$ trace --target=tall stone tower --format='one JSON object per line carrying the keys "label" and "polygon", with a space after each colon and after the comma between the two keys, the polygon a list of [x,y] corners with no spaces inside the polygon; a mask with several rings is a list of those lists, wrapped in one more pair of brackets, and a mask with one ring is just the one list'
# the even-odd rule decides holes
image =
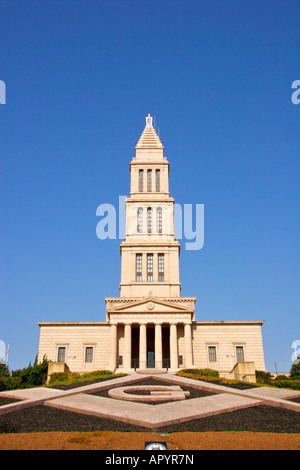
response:
{"label": "tall stone tower", "polygon": [[180,298],[179,254],[181,245],[175,240],[174,227],[174,200],[169,193],[169,163],[164,154],[164,148],[153,126],[152,118],[149,114],[146,118],[146,125],[135,148],[135,156],[130,163],[130,195],[126,200],[126,231],[125,240],[120,244],[121,266],[120,298],[106,298],[106,315],[110,328],[110,367],[113,371],[121,365],[123,370],[153,368],[159,369],[167,367],[175,370],[180,366],[191,367],[193,363],[192,338],[192,323],[195,319],[195,298]]}
{"label": "tall stone tower", "polygon": [[152,119],[149,114],[146,118],[146,125],[135,147],[135,155],[130,163],[130,194],[126,201],[126,235],[120,246],[121,266],[120,297],[106,298],[106,321],[60,322],[39,322],[40,336],[38,360],[42,362],[44,355],[54,363],[67,363],[72,357],[72,371],[82,373],[94,370],[105,369],[129,372],[135,369],[169,369],[176,372],[179,368],[211,368],[217,370],[224,377],[255,381],[255,370],[265,370],[261,328],[264,321],[195,321],[195,297],[180,297],[179,257],[180,245],[175,239],[173,214],[175,201],[169,194],[169,163],[164,154],[164,148],[152,124]]}

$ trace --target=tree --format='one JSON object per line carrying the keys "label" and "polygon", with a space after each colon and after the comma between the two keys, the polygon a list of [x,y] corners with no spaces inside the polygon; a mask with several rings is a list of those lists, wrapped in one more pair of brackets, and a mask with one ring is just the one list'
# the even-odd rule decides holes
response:
{"label": "tree", "polygon": [[35,360],[33,367],[30,362],[27,368],[23,369],[20,374],[21,381],[23,387],[27,387],[38,386],[43,385],[46,381],[47,377],[48,361],[44,355],[43,361],[40,363],[37,362],[37,356]]}

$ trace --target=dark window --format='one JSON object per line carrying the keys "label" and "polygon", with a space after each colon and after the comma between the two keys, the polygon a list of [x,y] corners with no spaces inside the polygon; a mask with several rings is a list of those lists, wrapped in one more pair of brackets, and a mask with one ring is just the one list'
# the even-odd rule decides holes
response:
{"label": "dark window", "polygon": [[142,254],[137,254],[136,257],[136,280],[137,282],[141,282],[142,280]]}
{"label": "dark window", "polygon": [[152,208],[148,208],[147,211],[147,223],[148,233],[152,233]]}
{"label": "dark window", "polygon": [[244,350],[243,346],[237,346],[236,349],[236,358],[237,362],[243,362],[244,360]]}
{"label": "dark window", "polygon": [[58,357],[57,361],[59,362],[63,362],[63,363],[65,362],[66,348],[64,347],[58,347]]}
{"label": "dark window", "polygon": [[151,192],[152,190],[152,170],[148,170],[147,173],[147,188],[148,192]]}
{"label": "dark window", "polygon": [[158,168],[156,171],[156,192],[159,192],[160,190],[160,171]]}
{"label": "dark window", "polygon": [[143,170],[139,170],[139,191],[142,192],[143,192]]}
{"label": "dark window", "polygon": [[148,282],[153,282],[153,254],[148,254],[147,257],[147,278]]}
{"label": "dark window", "polygon": [[137,232],[141,233],[143,230],[143,210],[142,208],[138,208],[137,213]]}
{"label": "dark window", "polygon": [[93,347],[86,347],[85,352],[85,362],[93,362]]}
{"label": "dark window", "polygon": [[208,347],[209,357],[209,362],[216,362],[216,347],[214,346],[210,346]]}
{"label": "dark window", "polygon": [[158,257],[158,272],[159,282],[164,282],[164,254],[159,254]]}
{"label": "dark window", "polygon": [[162,210],[161,208],[157,208],[157,231],[158,233],[162,233]]}

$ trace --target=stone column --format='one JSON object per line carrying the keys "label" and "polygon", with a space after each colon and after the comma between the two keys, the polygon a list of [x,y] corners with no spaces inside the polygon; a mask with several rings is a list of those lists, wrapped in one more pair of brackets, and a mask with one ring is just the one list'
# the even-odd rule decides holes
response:
{"label": "stone column", "polygon": [[178,353],[177,332],[177,325],[178,324],[174,323],[170,325],[170,368],[173,369],[177,369],[178,367]]}
{"label": "stone column", "polygon": [[112,323],[111,325],[110,323],[110,340],[109,361],[109,368],[113,373],[117,367],[117,324]]}
{"label": "stone column", "polygon": [[155,368],[158,369],[162,369],[162,326],[159,322],[159,324],[155,324]]}
{"label": "stone column", "polygon": [[185,368],[192,368],[193,364],[192,345],[192,336],[191,323],[185,323],[184,326],[184,360]]}
{"label": "stone column", "polygon": [[146,324],[141,322],[140,326],[139,345],[139,368],[142,369],[146,369],[147,365],[147,335]]}
{"label": "stone column", "polygon": [[131,368],[131,325],[132,324],[128,323],[124,325],[124,369],[126,370],[130,370]]}

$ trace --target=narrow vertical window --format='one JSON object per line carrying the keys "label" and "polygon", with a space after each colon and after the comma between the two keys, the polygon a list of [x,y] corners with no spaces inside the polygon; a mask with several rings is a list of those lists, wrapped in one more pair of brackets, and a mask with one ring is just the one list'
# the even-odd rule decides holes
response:
{"label": "narrow vertical window", "polygon": [[164,254],[158,254],[158,276],[159,282],[164,282]]}
{"label": "narrow vertical window", "polygon": [[86,347],[85,352],[85,362],[89,362],[89,363],[93,362],[93,347]]}
{"label": "narrow vertical window", "polygon": [[157,208],[157,231],[158,233],[162,233],[162,210],[161,208]]}
{"label": "narrow vertical window", "polygon": [[139,170],[139,191],[142,192],[143,192],[143,170]]}
{"label": "narrow vertical window", "polygon": [[147,173],[147,188],[148,192],[151,192],[152,190],[152,170],[148,170]]}
{"label": "narrow vertical window", "polygon": [[137,213],[137,231],[138,233],[142,233],[143,229],[143,210],[142,208],[138,208]]}
{"label": "narrow vertical window", "polygon": [[209,346],[208,348],[209,358],[209,362],[216,362],[216,347],[214,346]]}
{"label": "narrow vertical window", "polygon": [[148,233],[152,233],[152,208],[148,208],[147,211],[147,225]]}
{"label": "narrow vertical window", "polygon": [[147,257],[147,278],[148,282],[153,282],[153,254],[148,254]]}
{"label": "narrow vertical window", "polygon": [[58,347],[58,357],[57,361],[59,362],[63,362],[63,363],[65,362],[66,348],[64,347]]}
{"label": "narrow vertical window", "polygon": [[142,254],[137,254],[136,257],[136,282],[141,282],[142,280]]}
{"label": "narrow vertical window", "polygon": [[159,192],[160,190],[160,171],[158,168],[156,171],[156,192]]}
{"label": "narrow vertical window", "polygon": [[237,362],[243,362],[244,360],[244,350],[243,346],[237,346],[236,349],[236,358]]}

